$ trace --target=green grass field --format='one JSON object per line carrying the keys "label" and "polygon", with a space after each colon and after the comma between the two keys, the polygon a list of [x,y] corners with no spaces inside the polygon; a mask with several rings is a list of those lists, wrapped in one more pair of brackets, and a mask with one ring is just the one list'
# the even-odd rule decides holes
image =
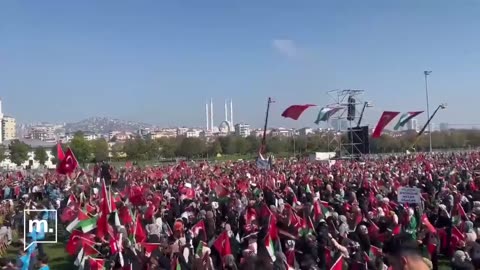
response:
{"label": "green grass field", "polygon": [[[44,244],[45,253],[46,253],[49,259],[49,265],[51,269],[56,270],[65,270],[77,268],[73,264],[73,259],[65,251],[65,243],[61,242],[56,244]],[[18,242],[14,242],[13,244],[8,247],[6,256],[2,256],[10,260],[17,260],[19,250],[23,248],[22,244]]]}

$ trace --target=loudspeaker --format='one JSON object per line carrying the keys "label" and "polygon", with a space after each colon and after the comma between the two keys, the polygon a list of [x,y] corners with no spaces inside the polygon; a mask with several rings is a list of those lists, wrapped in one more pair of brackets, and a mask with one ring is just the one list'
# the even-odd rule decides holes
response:
{"label": "loudspeaker", "polygon": [[347,117],[348,122],[349,121],[353,121],[355,118],[356,112],[355,103],[356,101],[351,95],[348,99]]}
{"label": "loudspeaker", "polygon": [[[347,150],[351,155],[355,155],[368,154],[370,153],[369,136],[369,130],[368,126],[361,126],[363,127],[358,127],[352,128],[348,130],[348,143],[353,144],[353,148],[349,146]],[[353,153],[352,152],[353,149]]]}

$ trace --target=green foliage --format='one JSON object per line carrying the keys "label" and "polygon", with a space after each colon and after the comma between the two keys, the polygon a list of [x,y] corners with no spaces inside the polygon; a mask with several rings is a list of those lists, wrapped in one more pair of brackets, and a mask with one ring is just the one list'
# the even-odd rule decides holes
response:
{"label": "green foliage", "polygon": [[117,161],[121,159],[121,153],[123,153],[124,148],[124,144],[122,143],[115,143],[111,148],[112,159],[117,160]]}
{"label": "green foliage", "polygon": [[[173,158],[179,156],[190,158],[221,155],[255,156],[260,148],[261,138],[252,136],[246,138],[230,135],[208,141],[204,138],[164,138],[156,140],[146,140],[139,138],[132,139],[125,142],[123,150],[127,155],[129,160],[141,161],[162,158]],[[335,139],[333,133],[325,133],[306,136],[282,137],[267,137],[267,151],[275,155],[291,156],[294,152],[298,155],[305,156],[314,152],[334,151],[338,146],[338,138],[344,145],[349,139],[344,135]],[[480,131],[452,131],[450,132],[436,132],[432,134],[433,146],[436,149],[467,148],[480,146]],[[370,153],[379,153],[405,152],[415,141],[416,133],[409,134],[398,134],[394,137],[389,135],[383,135],[377,139],[370,139]],[[428,149],[428,135],[423,135],[417,142],[417,151],[423,151]],[[112,146],[112,155],[116,152]]]}
{"label": "green foliage", "polygon": [[253,136],[249,136],[245,139],[248,143],[249,149],[248,148],[248,153],[253,154],[257,154],[261,144],[261,139],[258,137],[251,135]]}
{"label": "green foliage", "polygon": [[267,152],[274,153],[279,153],[286,152],[289,145],[287,144],[288,140],[288,138],[274,137],[272,137],[267,140]]}
{"label": "green foliage", "polygon": [[84,134],[81,132],[76,132],[71,142],[70,143],[70,147],[75,155],[76,158],[78,162],[84,164],[92,160],[92,155],[91,144],[84,138]]}
{"label": "green foliage", "polygon": [[90,143],[91,145],[91,149],[93,153],[94,158],[96,162],[103,161],[107,160],[109,157],[109,148],[108,143],[105,139],[101,138],[100,139],[94,140]]}
{"label": "green foliage", "polygon": [[208,150],[208,154],[211,156],[216,156],[217,154],[221,154],[223,153],[222,146],[219,140],[215,140],[209,145]]}
{"label": "green foliage", "polygon": [[41,147],[39,147],[35,149],[34,154],[34,159],[40,163],[41,165],[45,165],[46,161],[48,160],[48,156],[46,151],[45,148]]}
{"label": "green foliage", "polygon": [[157,143],[160,151],[160,155],[164,158],[174,158],[176,149],[178,147],[178,143],[176,139],[174,138],[164,138],[157,140]]}
{"label": "green foliage", "polygon": [[15,141],[12,141],[9,147],[10,153],[10,160],[18,166],[19,166],[27,160],[28,160],[28,153],[30,149],[30,147],[26,144],[18,140],[13,140]]}
{"label": "green foliage", "polygon": [[206,149],[206,147],[205,143],[202,139],[198,138],[183,138],[178,147],[176,151],[177,156],[183,156],[181,157],[191,158],[200,156],[204,154]]}
{"label": "green foliage", "polygon": [[0,145],[0,162],[1,162],[6,158],[6,154],[5,147],[2,145]]}
{"label": "green foliage", "polygon": [[235,141],[235,137],[233,136],[226,136],[224,137],[220,137],[219,140],[223,153],[224,154],[231,155],[237,153],[237,151]]}
{"label": "green foliage", "polygon": [[244,138],[240,137],[236,137],[235,136],[234,141],[236,153],[243,155],[248,154],[251,149],[249,142],[250,144],[250,142]]}

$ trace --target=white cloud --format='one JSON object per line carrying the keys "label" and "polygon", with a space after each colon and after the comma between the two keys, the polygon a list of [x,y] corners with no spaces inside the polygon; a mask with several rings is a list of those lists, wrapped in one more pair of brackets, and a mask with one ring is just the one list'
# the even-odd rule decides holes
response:
{"label": "white cloud", "polygon": [[299,49],[293,40],[285,39],[274,39],[272,43],[273,48],[280,53],[288,57],[293,58],[297,56],[299,52]]}

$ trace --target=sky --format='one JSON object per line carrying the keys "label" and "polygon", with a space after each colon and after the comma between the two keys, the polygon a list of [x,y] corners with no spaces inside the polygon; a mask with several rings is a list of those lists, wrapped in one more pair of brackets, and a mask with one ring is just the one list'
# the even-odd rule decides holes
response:
{"label": "sky", "polygon": [[[272,105],[269,126],[316,127],[313,123],[320,108],[335,102],[326,92],[336,89],[361,89],[366,91],[358,100],[370,102],[375,106],[366,110],[364,123],[374,126],[383,110],[404,112],[426,110],[424,69],[433,71],[428,79],[431,112],[441,103],[448,103],[447,109],[439,112],[433,122],[470,125],[479,124],[480,40],[480,0],[346,0],[342,1],[276,0],[160,0],[94,0],[72,1],[56,0],[42,1],[0,0],[0,96],[3,102],[3,113],[17,118],[19,122],[71,122],[94,116],[103,116],[170,126],[205,126],[205,102],[213,98],[215,122],[218,126],[224,118],[224,99],[234,99],[234,122],[244,122],[260,128],[263,124],[267,98],[272,97],[276,102]],[[281,112],[291,104],[316,104],[295,121],[281,117]],[[423,123],[427,117],[424,113],[418,120]]]}

